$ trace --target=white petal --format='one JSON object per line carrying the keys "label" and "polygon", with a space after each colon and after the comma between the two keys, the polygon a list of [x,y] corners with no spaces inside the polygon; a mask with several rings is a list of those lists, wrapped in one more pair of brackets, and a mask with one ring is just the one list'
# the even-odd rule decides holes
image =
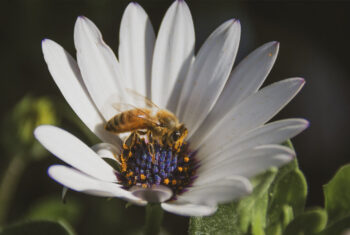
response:
{"label": "white petal", "polygon": [[198,152],[198,156],[203,163],[207,160],[212,160],[216,159],[216,156],[222,156],[224,155],[231,156],[236,153],[252,148],[255,146],[273,144],[281,144],[287,140],[292,138],[301,132],[309,126],[309,122],[303,119],[286,119],[284,120],[276,121],[255,129],[241,136],[232,139],[228,139],[223,143],[219,146],[213,146],[210,142],[206,143],[200,148]]}
{"label": "white petal", "polygon": [[193,185],[201,185],[216,181],[220,179],[226,178],[233,175],[238,175],[249,178],[262,172],[273,166],[278,167],[292,160],[295,155],[294,151],[286,147],[278,145],[266,145],[253,148],[237,154],[227,156],[223,156],[224,160],[209,161],[200,165],[197,171],[198,178],[195,180]]}
{"label": "white petal", "polygon": [[168,187],[161,185],[153,185],[152,188],[144,188],[141,186],[134,186],[129,189],[129,190],[133,195],[150,203],[160,203],[168,200],[172,197],[173,193],[171,189]]}
{"label": "white petal", "polygon": [[234,106],[244,99],[258,90],[266,78],[272,67],[276,59],[279,48],[279,42],[271,42],[263,45],[251,53],[234,68],[224,88],[224,89],[214,107],[205,120],[191,138],[193,139],[200,138],[207,130],[211,130],[218,121],[234,108]]}
{"label": "white petal", "polygon": [[116,156],[120,155],[121,151],[121,149],[116,147],[116,146],[106,143],[100,143],[91,147],[91,149],[97,153],[100,157],[110,159],[117,161],[117,160]]}
{"label": "white petal", "polygon": [[189,74],[184,84],[177,109],[177,113],[180,120],[185,123],[189,130],[189,136],[198,127],[208,114],[217,100],[228,78],[232,68],[239,44],[240,34],[240,23],[236,20],[230,20],[221,25],[218,29],[213,32],[201,48],[189,72]]}
{"label": "white petal", "polygon": [[183,202],[173,201],[175,202],[163,203],[162,202],[161,207],[168,212],[183,216],[207,216],[211,215],[215,213],[217,209],[217,205],[212,206],[204,205],[194,204]]}
{"label": "white petal", "polygon": [[50,72],[56,84],[59,88],[66,100],[74,111],[90,130],[96,134],[102,141],[117,144],[120,142],[119,138],[106,132],[103,128],[104,119],[100,114],[92,100],[84,84],[76,61],[59,45],[53,41],[45,38],[42,43],[42,48],[45,60],[48,66]]}
{"label": "white petal", "polygon": [[108,197],[119,197],[128,200],[137,204],[145,204],[145,202],[134,196],[129,192],[125,190],[119,185],[115,183],[105,182],[92,178],[88,176],[73,168],[61,165],[52,165],[48,170],[49,176],[59,183],[73,190],[97,196]]}
{"label": "white petal", "polygon": [[220,121],[212,128],[208,129],[208,133],[201,135],[203,137],[190,140],[192,149],[197,149],[202,143],[210,143],[217,146],[229,139],[242,135],[243,133],[258,127],[264,124],[280,111],[299,91],[303,86],[305,81],[301,78],[292,78],[284,80],[272,84],[262,89],[258,92],[248,97],[235,107]]}
{"label": "white petal", "polygon": [[140,94],[146,97],[150,97],[151,75],[151,68],[155,37],[154,31],[151,23],[145,11],[139,4],[132,2],[128,6],[124,12],[121,23],[120,30],[119,59],[122,70],[126,80],[130,80],[132,84],[132,88]]}
{"label": "white petal", "polygon": [[43,125],[36,128],[34,132],[35,137],[39,140],[42,145],[53,154],[68,164],[76,168],[89,175],[101,180],[113,182],[116,182],[117,180],[114,170],[91,149],[87,146],[80,140],[71,134],[59,128],[53,126],[47,125]]}
{"label": "white petal", "polygon": [[128,103],[128,98],[124,95],[125,87],[131,87],[131,81],[123,78],[119,64],[113,52],[104,42],[100,32],[96,26],[90,20],[85,17],[79,17],[76,22],[74,30],[74,40],[77,51],[77,60],[86,86],[93,100],[105,119],[108,120],[116,114],[116,110],[112,107],[111,102],[120,102],[122,101]]}
{"label": "white petal", "polygon": [[158,105],[163,108],[167,105],[167,102],[175,84],[182,85],[184,79],[186,75],[194,53],[195,37],[194,28],[190,11],[187,5],[184,1],[175,1],[167,11],[161,24],[155,45],[152,69],[152,100]]}
{"label": "white petal", "polygon": [[252,186],[249,180],[246,178],[238,176],[232,176],[227,178],[221,179],[215,182],[210,183],[192,187],[186,192],[177,197],[181,200],[190,201],[188,202],[210,205],[216,205],[219,203],[226,203],[239,198],[246,195],[250,194],[252,191]]}

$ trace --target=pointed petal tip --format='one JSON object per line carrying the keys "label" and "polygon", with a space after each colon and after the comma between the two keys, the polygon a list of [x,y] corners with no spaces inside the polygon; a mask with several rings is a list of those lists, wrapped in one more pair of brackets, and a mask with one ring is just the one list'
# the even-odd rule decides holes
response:
{"label": "pointed petal tip", "polygon": [[126,8],[125,11],[129,8],[132,7],[139,7],[140,5],[136,2],[133,1],[129,3]]}
{"label": "pointed petal tip", "polygon": [[301,77],[295,77],[295,79],[296,79],[302,83],[306,82],[305,81],[305,79]]}
{"label": "pointed petal tip", "polygon": [[56,179],[53,175],[53,173],[52,173],[55,169],[60,168],[68,167],[63,165],[57,164],[52,164],[54,165],[50,165],[47,169],[47,175],[53,180],[57,183],[63,185],[62,183],[57,180]]}
{"label": "pointed petal tip", "polygon": [[57,45],[57,43],[50,39],[46,38],[42,39],[41,43],[42,47],[44,47],[48,45],[52,45],[53,46]]}
{"label": "pointed petal tip", "polygon": [[280,42],[276,41],[272,41],[272,44],[274,49],[274,53],[276,53],[277,54],[279,50],[280,44]]}
{"label": "pointed petal tip", "polygon": [[280,44],[280,42],[276,41],[272,41],[271,43],[276,46],[279,46]]}
{"label": "pointed petal tip", "polygon": [[76,26],[78,23],[83,23],[87,21],[88,19],[88,18],[82,15],[79,15],[77,18],[76,22]]}
{"label": "pointed petal tip", "polygon": [[232,18],[226,21],[229,23],[230,22],[232,24],[236,23],[240,24],[240,21],[239,20],[235,18]]}
{"label": "pointed petal tip", "polygon": [[306,82],[304,78],[298,77],[295,78],[298,83],[300,87],[300,89],[304,86]]}
{"label": "pointed petal tip", "polygon": [[301,77],[290,77],[292,78],[287,78],[287,79],[280,81],[283,82],[291,82],[292,84],[296,84],[300,85],[301,88],[305,83],[305,79]]}
{"label": "pointed petal tip", "polygon": [[310,121],[306,120],[305,119],[306,123],[306,128],[309,128],[311,124]]}
{"label": "pointed petal tip", "polygon": [[41,134],[42,130],[43,129],[51,125],[41,125],[39,126],[38,126],[35,128],[33,133],[35,138],[38,139],[39,135]]}
{"label": "pointed petal tip", "polygon": [[302,123],[303,121],[304,129],[307,129],[310,125],[310,121],[309,121],[305,119],[301,119]]}
{"label": "pointed petal tip", "polygon": [[241,27],[241,25],[240,20],[235,18],[233,18],[229,20],[226,22],[230,22],[229,24],[229,28],[230,27],[234,28],[232,27],[238,27],[239,31]]}

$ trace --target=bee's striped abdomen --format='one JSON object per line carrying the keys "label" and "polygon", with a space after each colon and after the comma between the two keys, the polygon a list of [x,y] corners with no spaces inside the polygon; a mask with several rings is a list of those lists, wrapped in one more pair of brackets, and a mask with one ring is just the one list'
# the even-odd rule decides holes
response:
{"label": "bee's striped abdomen", "polygon": [[123,112],[115,116],[109,120],[105,126],[105,130],[115,133],[120,133],[132,131],[139,129],[144,129],[148,127],[149,126],[149,122],[144,118],[141,117],[145,115],[145,111],[140,112],[140,110],[134,109],[135,110],[131,110]]}

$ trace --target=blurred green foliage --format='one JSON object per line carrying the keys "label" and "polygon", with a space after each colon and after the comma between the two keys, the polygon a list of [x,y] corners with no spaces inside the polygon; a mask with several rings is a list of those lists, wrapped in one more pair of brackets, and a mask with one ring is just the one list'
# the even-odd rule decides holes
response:
{"label": "blurred green foliage", "polygon": [[33,137],[33,131],[38,125],[47,124],[58,125],[59,121],[54,105],[50,98],[46,97],[39,97],[37,98],[30,95],[25,95],[14,107],[11,112],[7,114],[2,123],[1,140],[2,146],[8,151],[7,157],[20,156],[27,157],[25,158],[32,157],[38,159],[42,158],[46,153],[43,148]]}
{"label": "blurred green foliage", "polygon": [[24,217],[24,219],[38,220],[42,220],[47,219],[54,221],[65,221],[72,225],[77,225],[80,216],[82,211],[82,206],[80,202],[76,199],[70,199],[68,204],[64,204],[57,195],[48,197],[40,198],[36,202],[31,205],[28,211]]}
{"label": "blurred green foliage", "polygon": [[17,223],[0,230],[0,235],[49,235],[47,234],[54,235],[74,235],[74,232],[67,225],[62,222],[58,222],[42,220],[43,221],[29,221]]}

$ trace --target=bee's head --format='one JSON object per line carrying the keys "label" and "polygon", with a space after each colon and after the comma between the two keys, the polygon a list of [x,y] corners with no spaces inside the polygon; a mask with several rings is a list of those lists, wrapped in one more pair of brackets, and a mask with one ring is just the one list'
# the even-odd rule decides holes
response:
{"label": "bee's head", "polygon": [[168,138],[168,144],[173,145],[177,148],[181,146],[188,133],[188,131],[184,124],[180,124],[174,128],[170,133],[169,131]]}

